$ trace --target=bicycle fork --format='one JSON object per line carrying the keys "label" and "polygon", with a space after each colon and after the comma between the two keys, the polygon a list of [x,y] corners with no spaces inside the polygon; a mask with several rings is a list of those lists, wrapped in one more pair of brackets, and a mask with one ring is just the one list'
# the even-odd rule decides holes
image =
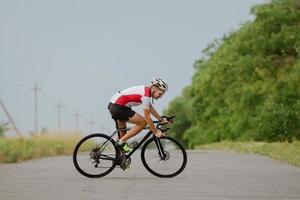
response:
{"label": "bicycle fork", "polygon": [[155,138],[154,140],[157,147],[159,156],[160,156],[161,160],[165,160],[166,156],[165,152],[164,151],[163,146],[160,139],[159,138]]}

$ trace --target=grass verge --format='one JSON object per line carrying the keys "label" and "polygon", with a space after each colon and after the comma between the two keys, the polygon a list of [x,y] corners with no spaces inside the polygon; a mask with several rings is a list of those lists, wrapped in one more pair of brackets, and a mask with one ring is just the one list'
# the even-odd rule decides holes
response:
{"label": "grass verge", "polygon": [[0,163],[12,163],[21,162],[26,160],[39,158],[44,157],[60,155],[68,155],[72,154],[75,145],[79,140],[83,136],[79,133],[57,134],[52,134],[48,133],[50,134],[37,135],[21,138],[16,138],[0,137]]}
{"label": "grass verge", "polygon": [[239,142],[223,141],[223,142],[204,145],[198,146],[197,149],[216,150],[224,150],[237,152],[242,153],[252,153],[264,155],[279,160],[284,161],[293,165],[296,166],[300,167],[300,141],[296,141],[292,143],[276,143],[254,142]]}

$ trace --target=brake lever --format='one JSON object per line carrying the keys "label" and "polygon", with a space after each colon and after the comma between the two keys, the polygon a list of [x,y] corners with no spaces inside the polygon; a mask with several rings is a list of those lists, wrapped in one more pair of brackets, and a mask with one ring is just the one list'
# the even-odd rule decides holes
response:
{"label": "brake lever", "polygon": [[171,128],[167,128],[163,129],[160,129],[162,133],[164,133],[170,129]]}

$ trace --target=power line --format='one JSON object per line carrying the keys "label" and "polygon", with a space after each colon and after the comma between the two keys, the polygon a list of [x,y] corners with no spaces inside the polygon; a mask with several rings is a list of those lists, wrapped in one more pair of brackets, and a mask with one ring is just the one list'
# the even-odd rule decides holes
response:
{"label": "power line", "polygon": [[34,105],[35,121],[34,119],[35,123],[34,122],[35,126],[35,133],[38,133],[38,120],[39,122],[38,117],[38,91],[42,90],[39,87],[38,89],[37,81],[35,81],[35,84],[33,88],[31,88],[34,92]]}
{"label": "power line", "polygon": [[22,137],[21,133],[20,132],[17,128],[13,119],[4,105],[4,104],[0,98],[0,103],[9,120],[17,134],[21,137]]}
{"label": "power line", "polygon": [[62,100],[58,99],[58,103],[54,106],[57,108],[57,126],[59,133],[61,130],[61,108],[63,107],[61,103],[61,101]]}
{"label": "power line", "polygon": [[74,112],[75,119],[76,131],[79,131],[79,118],[81,115],[78,110],[77,108],[75,114]]}

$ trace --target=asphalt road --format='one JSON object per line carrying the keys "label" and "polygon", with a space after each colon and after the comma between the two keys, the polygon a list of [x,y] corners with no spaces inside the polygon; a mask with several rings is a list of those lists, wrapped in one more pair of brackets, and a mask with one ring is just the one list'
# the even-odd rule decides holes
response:
{"label": "asphalt road", "polygon": [[153,200],[157,199],[162,200],[177,200],[202,199],[206,200],[243,199],[252,200],[269,199],[271,200],[300,199],[300,168],[294,167],[279,161],[273,160],[263,156],[216,151],[188,151],[188,163],[186,168],[182,174],[174,178],[163,179],[151,175],[143,166],[138,154],[134,159],[130,169],[124,172],[120,169],[116,169],[111,173],[105,177],[96,179],[90,179],[83,176],[77,172],[73,166],[72,159],[70,156],[65,156],[33,160],[18,164],[4,164],[0,165],[0,200],[7,200],[81,200],[85,199],[92,200],[124,200],[128,199],[139,200]]}

